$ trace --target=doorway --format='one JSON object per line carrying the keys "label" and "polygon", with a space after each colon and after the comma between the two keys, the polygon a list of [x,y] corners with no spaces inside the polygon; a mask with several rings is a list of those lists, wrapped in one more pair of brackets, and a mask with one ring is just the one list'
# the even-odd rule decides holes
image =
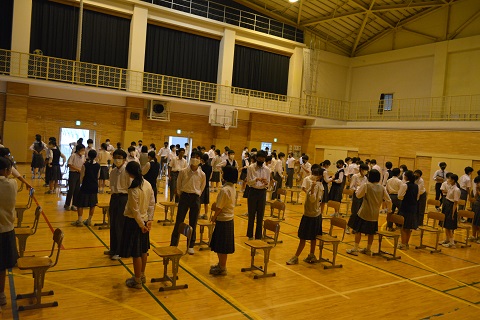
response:
{"label": "doorway", "polygon": [[190,148],[187,153],[187,150],[186,149],[185,156],[187,157],[187,161],[189,161],[192,148],[192,142],[193,140],[189,137],[170,136],[168,137],[169,145],[175,145],[179,144],[181,148],[184,148],[185,147],[185,143],[188,143],[190,147]]}
{"label": "doorway", "polygon": [[60,143],[59,147],[61,152],[68,158],[73,152],[74,146],[78,139],[83,138],[84,145],[86,146],[86,140],[91,139],[95,141],[95,131],[86,129],[68,128],[61,128],[60,137]]}

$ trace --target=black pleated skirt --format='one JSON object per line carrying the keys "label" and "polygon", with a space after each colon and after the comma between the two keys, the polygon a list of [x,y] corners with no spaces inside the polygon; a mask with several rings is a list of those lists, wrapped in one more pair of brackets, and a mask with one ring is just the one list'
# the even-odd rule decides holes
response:
{"label": "black pleated skirt", "polygon": [[337,201],[337,202],[341,202],[343,194],[343,186],[342,184],[332,183],[332,185],[329,193],[328,200]]}
{"label": "black pleated skirt", "polygon": [[440,225],[449,230],[453,230],[457,229],[458,225],[458,221],[457,212],[453,212],[453,208],[454,204],[453,202],[444,198],[442,207],[442,211],[445,215],[445,219],[444,223],[440,222]]}
{"label": "black pleated skirt", "polygon": [[208,184],[207,183],[200,197],[200,204],[208,204],[210,203],[209,199],[210,197],[210,193]]}
{"label": "black pleated skirt", "polygon": [[214,230],[210,244],[211,250],[217,253],[224,254],[229,254],[234,253],[235,249],[234,234],[234,223],[233,219],[228,221],[216,221]]}
{"label": "black pleated skirt", "polygon": [[370,235],[375,235],[378,230],[378,221],[367,221],[358,216],[352,222],[352,226],[349,225],[352,229],[358,233],[360,233]]}
{"label": "black pleated skirt", "polygon": [[12,268],[16,265],[18,257],[15,234],[14,230],[8,232],[0,233],[0,270],[2,271],[7,269]]}
{"label": "black pleated skirt", "polygon": [[475,213],[475,215],[473,219],[473,225],[478,226],[480,227],[480,201],[478,198],[477,201],[473,203],[473,207],[472,209]]}
{"label": "black pleated skirt", "polygon": [[350,216],[347,224],[350,228],[354,229],[355,223],[358,218],[358,212],[363,202],[363,198],[357,198],[355,194],[355,192],[352,197],[351,215]]}
{"label": "black pleated skirt", "polygon": [[108,166],[101,166],[100,171],[99,181],[100,180],[108,180],[109,178],[109,170]]}
{"label": "black pleated skirt", "polygon": [[329,183],[327,183],[323,181],[322,180],[322,184],[324,188],[324,192],[322,198],[322,203],[327,203],[329,199],[328,184]]}
{"label": "black pleated skirt", "polygon": [[303,240],[315,240],[317,235],[321,235],[322,233],[322,216],[320,215],[316,217],[310,217],[303,215],[299,226],[298,233],[298,237]]}
{"label": "black pleated skirt", "polygon": [[418,228],[418,224],[417,213],[412,211],[408,212],[405,212],[401,210],[399,210],[399,215],[403,216],[404,218],[404,223],[403,228],[409,230],[417,229]]}
{"label": "black pleated skirt", "polygon": [[81,191],[80,191],[78,197],[75,197],[73,202],[74,206],[81,208],[90,208],[95,207],[98,202],[98,197],[97,193],[93,194],[86,194]]}
{"label": "black pleated skirt", "polygon": [[125,217],[125,221],[123,230],[122,237],[118,253],[120,257],[125,258],[133,257],[135,258],[140,257],[144,254],[147,253],[150,248],[149,236],[149,232],[143,233],[134,218]]}
{"label": "black pleated skirt", "polygon": [[60,165],[52,165],[48,171],[48,177],[49,181],[57,181],[62,179],[63,178],[63,174],[62,174]]}
{"label": "black pleated skirt", "polygon": [[220,182],[220,173],[219,171],[215,172],[217,171],[213,171],[212,174],[210,181],[213,182]]}
{"label": "black pleated skirt", "polygon": [[45,165],[44,159],[42,155],[40,154],[33,154],[32,158],[31,167],[34,168],[43,168]]}

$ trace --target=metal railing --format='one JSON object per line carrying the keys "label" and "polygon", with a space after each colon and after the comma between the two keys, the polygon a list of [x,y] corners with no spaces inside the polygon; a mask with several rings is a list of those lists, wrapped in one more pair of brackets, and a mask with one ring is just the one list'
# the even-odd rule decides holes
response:
{"label": "metal railing", "polygon": [[290,40],[303,43],[304,38],[303,31],[292,26],[267,17],[214,2],[206,0],[141,0],[149,3],[199,16],[237,26],[279,37]]}
{"label": "metal railing", "polygon": [[308,95],[304,98],[297,98],[279,94],[271,93],[164,75],[135,71],[119,68],[46,56],[17,52],[0,49],[0,75],[56,81],[80,85],[112,89],[138,93],[144,93],[215,103],[254,110],[277,112],[283,114],[297,115],[336,120],[356,122],[371,121],[476,121],[480,120],[480,95],[451,96],[427,98],[394,99],[390,110],[386,111],[378,100],[372,101],[343,101]]}

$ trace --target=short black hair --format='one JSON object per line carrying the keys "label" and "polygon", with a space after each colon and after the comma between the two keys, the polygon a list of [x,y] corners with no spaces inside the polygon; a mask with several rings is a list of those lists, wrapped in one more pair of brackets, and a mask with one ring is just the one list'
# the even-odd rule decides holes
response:
{"label": "short black hair", "polygon": [[85,146],[82,144],[77,144],[76,147],[76,152],[81,151],[79,150],[85,149]]}
{"label": "short black hair", "polygon": [[445,177],[448,178],[450,178],[453,173],[451,172],[447,172],[449,173],[446,173]]}
{"label": "short black hair", "polygon": [[185,149],[183,148],[179,148],[178,150],[179,154],[181,152],[185,152]]}
{"label": "short black hair", "polygon": [[123,159],[126,159],[127,157],[127,155],[125,151],[121,149],[118,149],[113,152],[113,156],[122,156]]}
{"label": "short black hair", "polygon": [[127,150],[130,154],[130,152],[136,151],[135,147],[131,146],[130,147],[129,146]]}
{"label": "short black hair", "polygon": [[392,170],[392,174],[393,176],[397,176],[397,178],[400,174],[400,169],[398,168],[393,168]]}
{"label": "short black hair", "polygon": [[439,165],[439,167],[445,166],[446,168],[447,164],[444,162],[440,162]]}
{"label": "short black hair", "polygon": [[456,184],[458,181],[458,175],[452,173],[452,174],[449,178],[455,182]]}
{"label": "short black hair", "polygon": [[146,145],[142,145],[141,152],[143,153],[147,153],[148,151],[148,147]]}
{"label": "short black hair", "polygon": [[362,170],[367,170],[368,172],[369,168],[368,165],[364,164],[363,162],[361,165],[360,163],[359,169]]}
{"label": "short black hair", "polygon": [[414,171],[408,170],[404,173],[404,176],[408,182],[414,182],[415,180],[415,176],[413,172]]}
{"label": "short black hair", "polygon": [[232,166],[226,166],[222,168],[223,174],[223,178],[226,182],[235,183],[233,184],[237,183],[238,179],[238,169]]}
{"label": "short black hair", "polygon": [[261,150],[257,152],[256,156],[257,158],[261,157],[266,158],[267,156],[266,152],[262,150]]}
{"label": "short black hair", "polygon": [[285,153],[281,152],[278,154],[278,158],[280,158],[285,157]]}
{"label": "short black hair", "polygon": [[11,160],[4,157],[0,157],[0,170],[10,169],[12,166],[12,164]]}
{"label": "short black hair", "polygon": [[393,165],[392,162],[388,161],[385,163],[385,167],[388,169],[392,169]]}
{"label": "short black hair", "polygon": [[93,144],[94,143],[92,139],[88,139],[87,142],[87,144]]}
{"label": "short black hair", "polygon": [[345,165],[345,164],[344,160],[340,159],[341,160],[337,160],[336,165],[340,165],[339,164],[343,166]]}
{"label": "short black hair", "polygon": [[370,162],[372,164],[377,164],[376,159],[371,159]]}
{"label": "short black hair", "polygon": [[464,170],[467,175],[473,172],[474,170],[472,167],[468,166],[464,169]]}
{"label": "short black hair", "polygon": [[326,159],[328,160],[325,160],[319,165],[324,166],[330,166],[331,164],[330,160]]}
{"label": "short black hair", "polygon": [[106,143],[102,143],[101,145],[101,149],[106,150],[107,150],[108,147]]}
{"label": "short black hair", "polygon": [[228,155],[233,154],[235,154],[235,151],[231,149],[229,149],[227,153]]}
{"label": "short black hair", "polygon": [[475,184],[480,183],[480,175],[474,178],[474,183],[477,183]]}
{"label": "short black hair", "polygon": [[368,176],[368,181],[372,183],[376,183],[380,181],[380,179],[381,175],[379,171],[375,169],[371,169]]}
{"label": "short black hair", "polygon": [[421,177],[423,174],[423,172],[419,169],[415,170],[414,173],[416,173]]}
{"label": "short black hair", "polygon": [[205,163],[208,163],[209,157],[210,156],[206,153],[204,153],[201,158]]}
{"label": "short black hair", "polygon": [[310,160],[309,159],[308,155],[305,155],[301,157],[306,161]]}
{"label": "short black hair", "polygon": [[94,149],[90,149],[92,150],[89,150],[88,155],[87,155],[89,159],[93,160],[97,157],[97,153]]}
{"label": "short black hair", "polygon": [[353,159],[350,157],[346,157],[344,161],[347,162]]}

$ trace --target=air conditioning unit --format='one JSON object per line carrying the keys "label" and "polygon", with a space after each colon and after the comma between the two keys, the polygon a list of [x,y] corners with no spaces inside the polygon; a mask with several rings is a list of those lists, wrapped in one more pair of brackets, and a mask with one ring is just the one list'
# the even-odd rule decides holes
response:
{"label": "air conditioning unit", "polygon": [[148,120],[163,121],[170,121],[170,112],[169,105],[167,102],[163,101],[151,100],[149,103],[147,112],[147,116]]}

